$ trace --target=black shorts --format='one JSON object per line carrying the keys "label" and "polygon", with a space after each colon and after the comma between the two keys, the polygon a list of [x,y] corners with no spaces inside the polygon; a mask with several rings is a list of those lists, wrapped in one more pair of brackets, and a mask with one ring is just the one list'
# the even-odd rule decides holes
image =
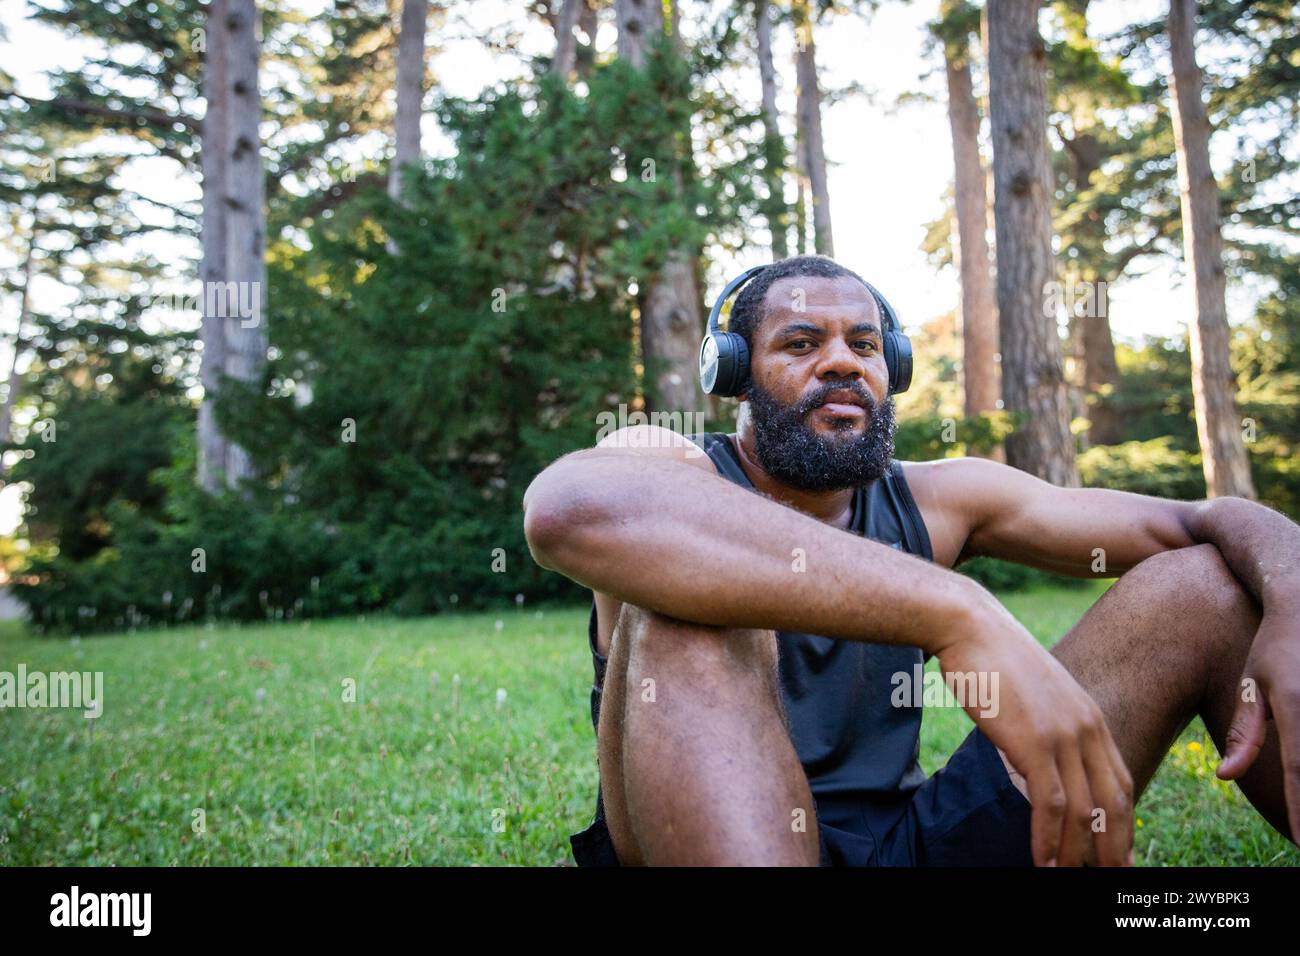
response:
{"label": "black shorts", "polygon": [[[818,827],[822,866],[1031,866],[1030,804],[1011,780],[994,744],[978,728],[973,729],[945,766],[885,813],[878,808],[845,814],[841,806],[826,815],[835,819],[836,826],[823,821],[823,800],[818,801]],[[598,799],[596,819],[587,829],[569,838],[578,866],[619,866],[604,816],[603,805]]]}

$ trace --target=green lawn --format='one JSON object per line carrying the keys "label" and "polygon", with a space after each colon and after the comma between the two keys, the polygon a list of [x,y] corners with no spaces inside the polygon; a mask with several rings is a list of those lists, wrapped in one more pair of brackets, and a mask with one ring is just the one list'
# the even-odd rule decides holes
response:
{"label": "green lawn", "polygon": [[[13,625],[0,628],[0,669],[103,671],[104,715],[92,722],[76,711],[0,710],[0,865],[568,864],[567,835],[590,822],[597,779],[588,705],[590,674],[583,609],[402,619],[379,618],[251,627],[190,628],[75,640],[32,638]],[[1214,747],[1197,721],[1182,737],[1138,808],[1137,859],[1144,864],[1300,864],[1300,854],[1259,820],[1235,788],[1214,779]],[[1013,611],[1050,646],[1100,592],[1045,589],[1006,598]],[[969,729],[969,720],[955,709],[927,710],[921,759],[928,772],[940,766]],[[356,702],[344,702],[346,679],[356,682]]]}

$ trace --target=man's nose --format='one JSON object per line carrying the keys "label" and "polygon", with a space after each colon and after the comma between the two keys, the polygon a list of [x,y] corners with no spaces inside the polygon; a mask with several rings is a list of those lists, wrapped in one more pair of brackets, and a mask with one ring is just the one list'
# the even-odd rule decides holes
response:
{"label": "man's nose", "polygon": [[863,378],[862,359],[841,339],[835,339],[828,343],[822,353],[817,369],[818,379],[836,379],[851,380],[855,384]]}

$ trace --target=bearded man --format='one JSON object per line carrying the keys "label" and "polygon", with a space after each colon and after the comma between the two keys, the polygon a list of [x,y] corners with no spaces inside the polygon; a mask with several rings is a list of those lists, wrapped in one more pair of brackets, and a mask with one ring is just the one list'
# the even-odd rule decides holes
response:
{"label": "bearded man", "polygon": [[[601,774],[595,819],[570,841],[579,865],[1123,865],[1132,863],[1133,807],[1173,741],[1194,716],[1201,716],[1222,756],[1218,776],[1236,781],[1258,812],[1283,835],[1300,834],[1300,528],[1271,509],[1237,498],[1187,503],[1104,489],[1059,488],[997,462],[973,458],[901,463],[893,458],[894,413],[882,302],[859,276],[827,258],[784,259],[760,271],[737,297],[728,327],[748,345],[749,364],[735,434],[682,435],[640,424],[554,462],[533,481],[524,497],[525,533],[535,561],[593,589],[588,637],[596,675],[590,702]],[[1049,653],[986,589],[951,568],[981,554],[1076,576],[1093,576],[1098,548],[1115,583]],[[960,701],[976,725],[942,770],[927,778],[919,765],[920,693],[894,693],[933,655],[946,676],[965,675],[999,699]]]}

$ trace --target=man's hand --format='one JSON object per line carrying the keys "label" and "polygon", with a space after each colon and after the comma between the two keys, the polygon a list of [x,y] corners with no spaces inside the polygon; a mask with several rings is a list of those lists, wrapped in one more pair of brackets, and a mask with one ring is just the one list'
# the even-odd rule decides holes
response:
{"label": "man's hand", "polygon": [[1095,846],[1097,862],[1103,865],[1129,865],[1132,861],[1133,823],[1133,782],[1098,706],[1066,670],[987,591],[972,608],[971,622],[937,653],[943,672],[998,674],[997,716],[982,716],[978,702],[962,701],[969,715],[1027,781],[1032,809],[1032,846],[1035,865],[1078,865],[1084,862],[1089,846]]}
{"label": "man's hand", "polygon": [[1267,720],[1276,721],[1280,747],[1285,795],[1292,841],[1300,840],[1300,614],[1272,611],[1264,614],[1244,669],[1238,701],[1227,736],[1227,751],[1216,772],[1219,779],[1238,779],[1252,766],[1265,740]]}

